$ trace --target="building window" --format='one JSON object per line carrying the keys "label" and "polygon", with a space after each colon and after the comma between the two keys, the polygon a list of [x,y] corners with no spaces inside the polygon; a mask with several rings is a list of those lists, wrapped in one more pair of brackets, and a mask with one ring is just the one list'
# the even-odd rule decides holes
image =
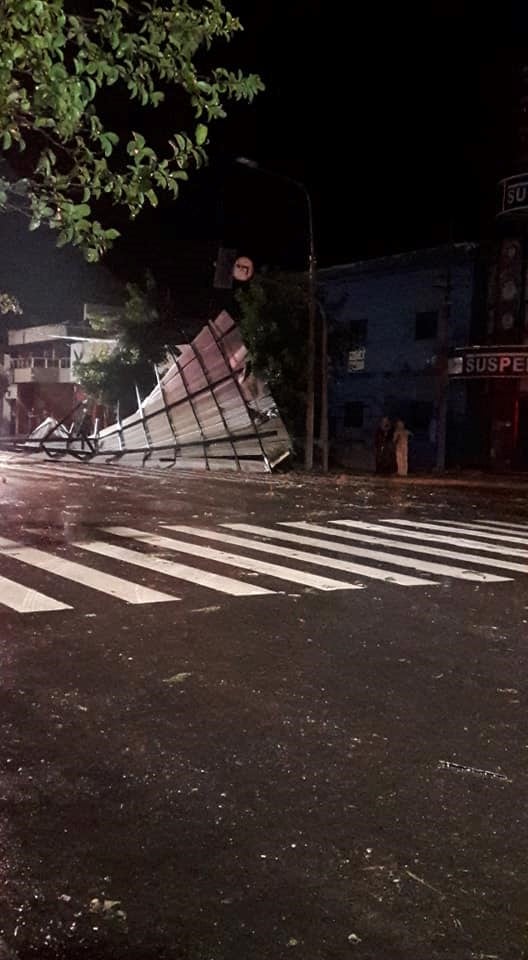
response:
{"label": "building window", "polygon": [[362,348],[356,348],[349,350],[348,354],[347,369],[348,373],[363,371],[365,367],[365,361],[366,351],[364,347]]}
{"label": "building window", "polygon": [[349,325],[349,345],[351,349],[365,346],[367,338],[367,324],[368,322],[366,318],[350,320]]}
{"label": "building window", "polygon": [[362,428],[364,423],[364,403],[360,401],[352,401],[344,403],[344,414],[343,425],[345,429]]}
{"label": "building window", "polygon": [[438,311],[416,312],[415,323],[415,340],[422,340],[435,339],[437,336],[438,320]]}

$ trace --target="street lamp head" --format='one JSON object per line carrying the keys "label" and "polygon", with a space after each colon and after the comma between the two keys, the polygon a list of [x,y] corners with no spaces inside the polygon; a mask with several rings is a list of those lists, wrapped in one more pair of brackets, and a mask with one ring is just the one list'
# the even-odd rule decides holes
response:
{"label": "street lamp head", "polygon": [[235,163],[245,166],[252,169],[259,169],[259,164],[255,160],[242,156],[235,158]]}

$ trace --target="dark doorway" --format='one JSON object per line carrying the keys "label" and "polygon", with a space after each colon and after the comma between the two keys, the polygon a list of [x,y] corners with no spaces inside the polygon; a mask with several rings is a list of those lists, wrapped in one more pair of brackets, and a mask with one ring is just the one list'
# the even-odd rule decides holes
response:
{"label": "dark doorway", "polygon": [[528,394],[524,395],[521,394],[519,398],[518,420],[517,455],[516,459],[519,468],[524,469],[528,469]]}

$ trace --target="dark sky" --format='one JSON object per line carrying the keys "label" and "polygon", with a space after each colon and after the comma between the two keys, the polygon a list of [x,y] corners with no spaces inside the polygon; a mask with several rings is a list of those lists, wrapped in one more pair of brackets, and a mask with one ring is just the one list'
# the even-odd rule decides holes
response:
{"label": "dark sky", "polygon": [[241,15],[246,33],[217,55],[261,74],[267,86],[253,106],[234,106],[228,119],[212,128],[209,169],[197,175],[177,203],[143,216],[134,227],[128,228],[113,261],[134,269],[149,263],[178,285],[209,282],[217,243],[232,244],[262,262],[284,267],[302,267],[307,246],[303,195],[291,185],[232,164],[237,155],[250,156],[271,170],[304,181],[313,199],[318,259],[321,266],[448,241],[452,221],[455,239],[479,239],[490,226],[494,208],[496,179],[512,170],[516,61],[528,58],[528,4],[492,0],[489,6],[463,0],[425,0],[420,4],[345,3],[334,0],[228,0],[228,7]]}

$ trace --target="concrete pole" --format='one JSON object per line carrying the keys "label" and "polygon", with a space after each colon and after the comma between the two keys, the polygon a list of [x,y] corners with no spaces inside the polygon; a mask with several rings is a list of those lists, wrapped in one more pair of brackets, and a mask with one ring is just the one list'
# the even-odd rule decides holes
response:
{"label": "concrete pole", "polygon": [[436,469],[440,472],[445,471],[446,459],[447,415],[449,386],[448,365],[449,339],[449,330],[451,314],[451,305],[452,283],[451,264],[449,261],[447,269],[444,298],[439,314],[437,338],[436,396],[437,443],[436,456]]}
{"label": "concrete pole", "polygon": [[305,443],[304,464],[306,471],[311,471],[313,467],[315,401],[315,369],[316,347],[315,343],[317,302],[317,265],[315,249],[314,230],[311,196],[304,183],[286,175],[262,167],[255,161],[246,157],[237,157],[235,162],[274,178],[293,185],[303,193],[306,204],[308,235],[308,323],[306,347],[306,390],[305,413]]}
{"label": "concrete pole", "polygon": [[315,340],[316,318],[316,272],[317,268],[316,261],[311,197],[304,185],[295,181],[303,191],[307,205],[309,244],[308,277],[308,324],[307,347],[306,388],[305,437],[305,449],[304,462],[305,470],[309,471],[313,469],[314,431],[315,401]]}
{"label": "concrete pole", "polygon": [[321,388],[320,411],[320,422],[319,439],[321,454],[321,464],[323,473],[327,473],[329,468],[328,418],[328,327],[326,314],[324,308],[319,304],[321,320]]}

